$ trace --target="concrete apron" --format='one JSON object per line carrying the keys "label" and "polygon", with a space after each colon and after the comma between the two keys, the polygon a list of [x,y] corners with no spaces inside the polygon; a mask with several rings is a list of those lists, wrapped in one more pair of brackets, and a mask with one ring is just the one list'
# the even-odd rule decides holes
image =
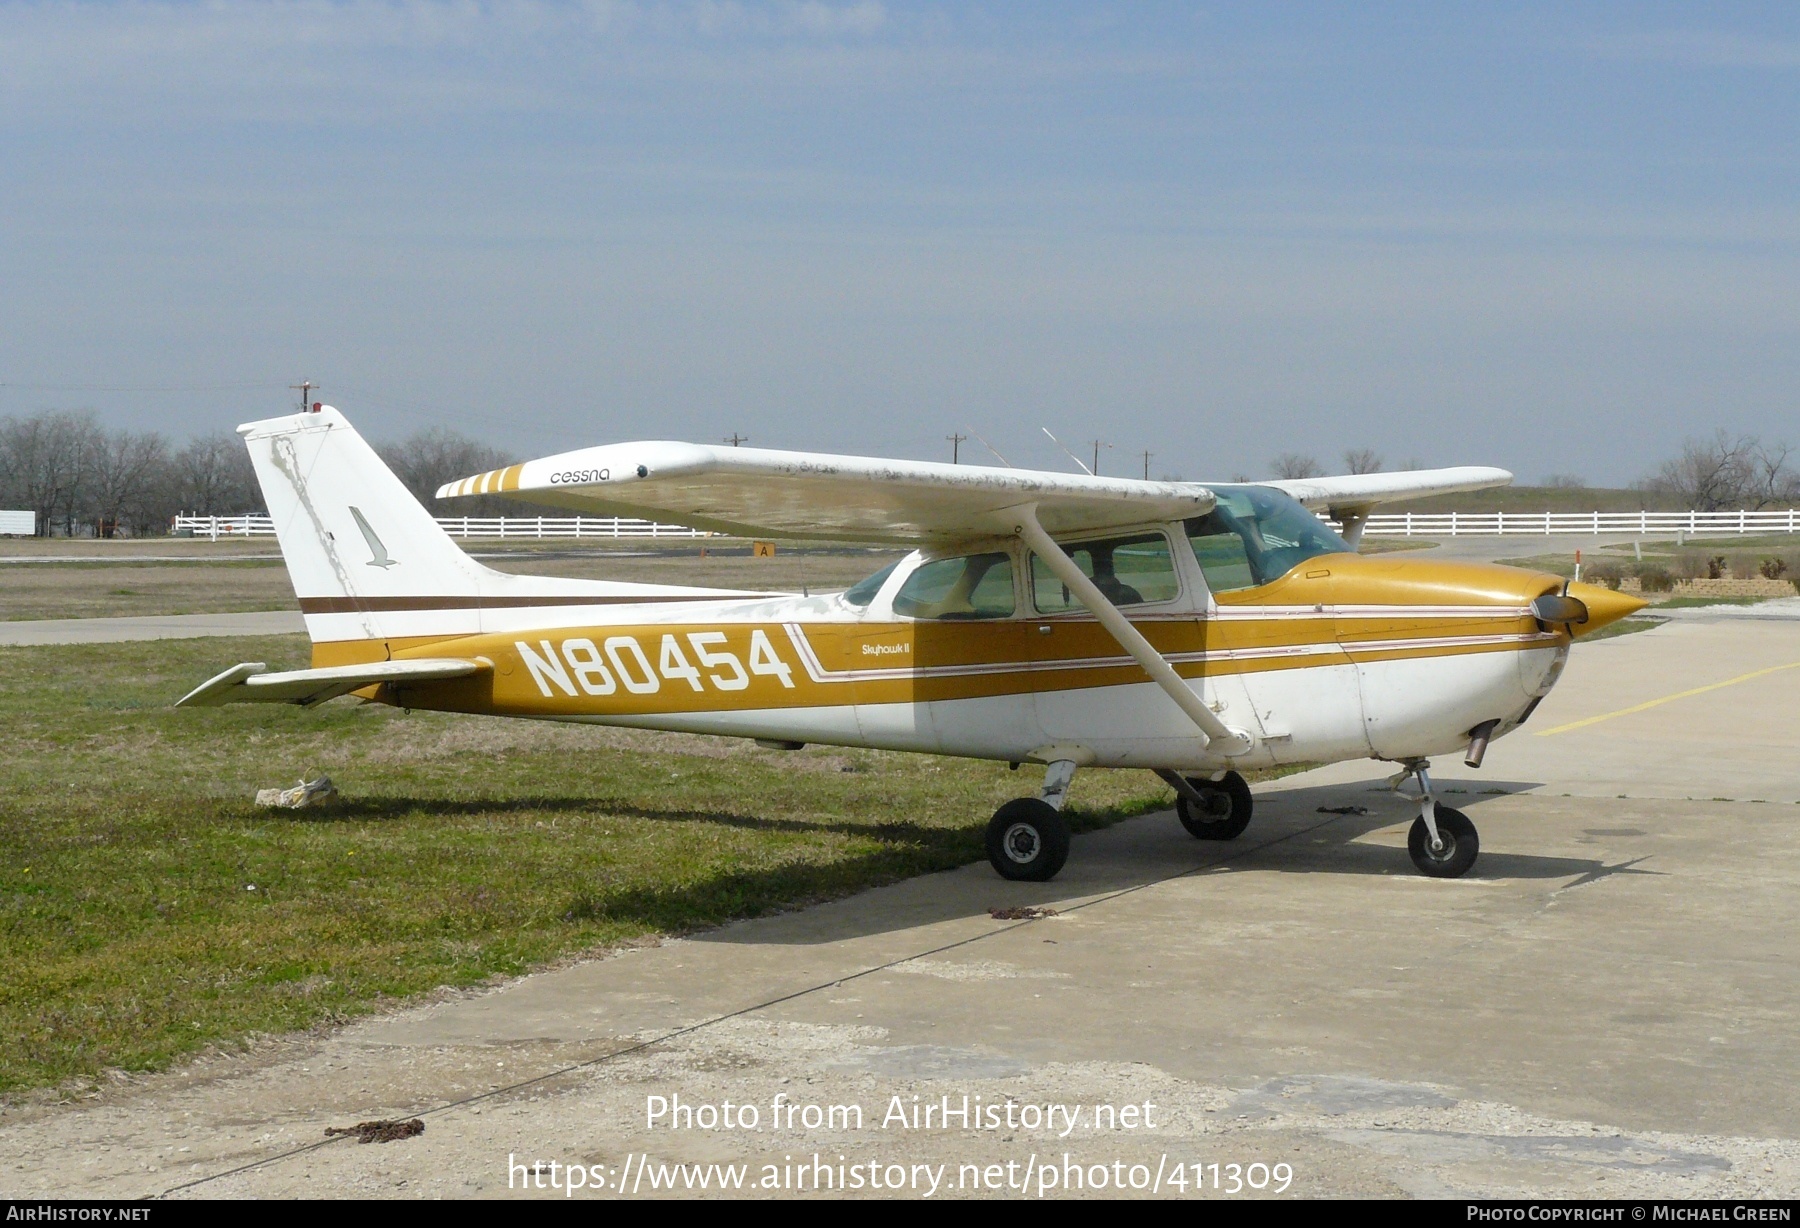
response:
{"label": "concrete apron", "polygon": [[[675,1163],[744,1164],[745,1194],[856,1179],[942,1196],[1151,1193],[1194,1196],[1291,1166],[1290,1194],[1789,1196],[1800,1190],[1796,948],[1800,846],[1793,821],[1796,670],[1781,670],[1545,737],[1560,726],[1800,659],[1800,626],[1686,623],[1583,647],[1527,729],[1495,745],[1481,774],[1441,762],[1445,801],[1471,813],[1485,846],[1472,876],[1447,883],[1416,876],[1403,850],[1410,809],[1370,786],[1379,765],[1340,765],[1259,790],[1256,822],[1233,844],[1196,843],[1165,813],[1077,839],[1069,866],[1052,885],[1007,884],[982,865],[519,980],[505,987],[124,1085],[87,1104],[9,1109],[0,1136],[4,1194],[205,1195],[567,1195],[568,1164],[582,1165],[582,1197],[651,1192]],[[424,1112],[424,1135],[388,1144],[322,1143],[326,1127]],[[756,1106],[758,1129],[648,1122],[657,1098],[691,1107]],[[915,1115],[965,1098],[993,1119]],[[1055,907],[1058,916],[1007,923],[990,908]],[[1319,813],[1346,803],[1370,808],[1363,816]],[[806,1106],[841,1113],[809,1127]]]}

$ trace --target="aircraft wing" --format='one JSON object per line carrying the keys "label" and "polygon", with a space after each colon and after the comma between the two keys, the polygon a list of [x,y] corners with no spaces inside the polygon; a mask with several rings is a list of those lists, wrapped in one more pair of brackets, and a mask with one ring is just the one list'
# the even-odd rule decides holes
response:
{"label": "aircraft wing", "polygon": [[1366,509],[1383,502],[1478,490],[1511,485],[1513,474],[1503,469],[1479,466],[1270,481],[1257,483],[1279,489],[1311,509]]}
{"label": "aircraft wing", "polygon": [[243,663],[226,670],[183,697],[175,706],[220,706],[225,704],[254,702],[295,704],[310,707],[361,688],[385,682],[423,682],[468,676],[491,667],[485,660],[441,658],[389,661],[268,673],[264,663]]}
{"label": "aircraft wing", "polygon": [[1039,522],[1051,532],[1066,533],[1205,514],[1215,502],[1208,487],[1186,482],[1153,482],[1054,472],[655,441],[604,445],[530,461],[456,481],[437,490],[438,498],[497,493],[590,515],[635,517],[752,537],[795,537],[913,545],[1011,533],[1018,520],[1007,509],[1036,503]]}

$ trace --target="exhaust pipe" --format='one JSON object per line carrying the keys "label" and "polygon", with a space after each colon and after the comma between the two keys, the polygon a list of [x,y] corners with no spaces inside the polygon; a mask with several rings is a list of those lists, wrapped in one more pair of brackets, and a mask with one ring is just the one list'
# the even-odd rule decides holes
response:
{"label": "exhaust pipe", "polygon": [[1483,759],[1494,731],[1499,723],[1499,719],[1491,719],[1476,726],[1470,731],[1471,737],[1465,758],[1465,764],[1471,768],[1480,768]]}

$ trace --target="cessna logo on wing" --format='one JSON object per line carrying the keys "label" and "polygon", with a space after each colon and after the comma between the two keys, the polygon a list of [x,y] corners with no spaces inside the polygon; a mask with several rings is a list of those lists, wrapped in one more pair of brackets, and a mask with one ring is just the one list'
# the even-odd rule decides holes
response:
{"label": "cessna logo on wing", "polygon": [[549,478],[549,483],[553,485],[570,484],[580,485],[595,482],[604,482],[610,480],[610,468],[597,468],[593,469],[572,470],[552,473]]}

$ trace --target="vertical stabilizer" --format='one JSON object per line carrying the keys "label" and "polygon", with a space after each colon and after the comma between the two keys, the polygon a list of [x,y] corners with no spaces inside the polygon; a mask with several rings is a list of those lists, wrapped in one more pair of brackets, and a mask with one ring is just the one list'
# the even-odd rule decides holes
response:
{"label": "vertical stabilizer", "polygon": [[474,634],[479,630],[480,596],[488,570],[468,557],[337,410],[321,406],[317,411],[245,424],[241,428],[313,643],[360,641],[364,646],[343,654],[355,658],[386,655],[392,646],[368,643]]}

